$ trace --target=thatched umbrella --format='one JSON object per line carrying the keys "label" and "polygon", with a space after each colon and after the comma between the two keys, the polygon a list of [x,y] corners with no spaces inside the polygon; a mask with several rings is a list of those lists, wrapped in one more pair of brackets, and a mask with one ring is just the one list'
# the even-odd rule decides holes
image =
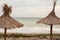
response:
{"label": "thatched umbrella", "polygon": [[4,40],[6,40],[6,33],[7,29],[16,28],[17,27],[18,28],[23,26],[23,24],[17,21],[10,16],[11,10],[12,12],[11,8],[12,7],[10,7],[6,4],[4,4],[3,9],[3,14],[4,15],[0,16],[0,27],[3,28],[4,28]]}
{"label": "thatched umbrella", "polygon": [[52,26],[55,25],[60,24],[60,18],[58,18],[55,14],[55,9],[56,1],[58,0],[54,0],[53,8],[49,15],[43,19],[39,20],[37,23],[42,23],[47,24],[51,26],[50,29],[50,40],[52,40]]}

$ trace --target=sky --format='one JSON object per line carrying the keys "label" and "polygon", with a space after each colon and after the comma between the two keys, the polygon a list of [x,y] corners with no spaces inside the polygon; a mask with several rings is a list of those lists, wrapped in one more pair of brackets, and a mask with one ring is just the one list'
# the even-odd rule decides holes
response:
{"label": "sky", "polygon": [[[53,4],[53,0],[0,0],[0,16],[3,14],[2,9],[2,5],[3,7],[4,3],[9,4],[7,5],[12,6],[12,12],[11,16],[14,17],[45,17],[49,14],[52,9]],[[57,1],[56,10],[55,9],[56,13],[56,14],[59,18],[60,16],[60,0]]]}

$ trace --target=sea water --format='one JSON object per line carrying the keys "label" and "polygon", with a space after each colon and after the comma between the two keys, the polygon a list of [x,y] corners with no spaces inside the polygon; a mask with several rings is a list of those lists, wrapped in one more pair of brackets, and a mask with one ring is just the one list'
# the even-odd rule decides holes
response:
{"label": "sea water", "polygon": [[[7,32],[14,33],[39,33],[37,34],[42,33],[40,34],[45,33],[50,33],[50,25],[40,24],[42,23],[39,24],[35,23],[39,20],[43,18],[36,18],[24,17],[22,18],[16,17],[15,20],[19,21],[19,22],[24,24],[24,26],[19,28],[12,29],[8,29]],[[54,25],[53,28],[53,33],[60,33],[60,25]],[[4,32],[4,29],[0,29],[0,32]]]}

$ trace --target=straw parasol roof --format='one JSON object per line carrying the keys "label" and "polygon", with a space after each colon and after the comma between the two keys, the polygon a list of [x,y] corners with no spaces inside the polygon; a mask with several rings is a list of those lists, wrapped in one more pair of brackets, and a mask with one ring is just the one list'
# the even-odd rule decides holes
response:
{"label": "straw parasol roof", "polygon": [[49,24],[54,24],[55,25],[60,24],[60,18],[58,18],[55,14],[55,10],[56,0],[54,0],[54,3],[52,11],[50,12],[48,16],[43,19],[40,20],[36,23],[40,23]]}
{"label": "straw parasol roof", "polygon": [[11,7],[10,7],[6,4],[4,4],[3,9],[3,14],[4,15],[0,16],[0,26],[1,28],[5,28],[9,29],[17,27],[18,28],[23,26],[23,24],[15,20],[15,19],[10,16],[11,12],[12,12]]}
{"label": "straw parasol roof", "polygon": [[56,1],[58,0],[52,0],[54,1],[53,8],[49,15],[43,19],[40,20],[36,23],[42,23],[50,25],[50,40],[52,40],[53,35],[52,33],[53,29],[52,31],[53,28],[53,24],[54,25],[60,24],[60,18],[57,17],[55,13],[55,9]]}

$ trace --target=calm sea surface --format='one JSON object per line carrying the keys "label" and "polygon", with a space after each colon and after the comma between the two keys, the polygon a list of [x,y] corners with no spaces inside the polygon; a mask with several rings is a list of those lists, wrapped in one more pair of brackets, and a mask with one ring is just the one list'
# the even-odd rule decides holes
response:
{"label": "calm sea surface", "polygon": [[[50,29],[50,26],[49,25],[41,24],[37,24],[36,22],[42,18],[15,18],[16,20],[24,24],[24,27],[12,29],[8,29],[7,32],[8,32],[12,33],[10,32],[15,33],[49,33]],[[53,33],[60,33],[60,25],[54,25],[53,28]],[[0,29],[0,32],[4,32],[4,29]]]}

